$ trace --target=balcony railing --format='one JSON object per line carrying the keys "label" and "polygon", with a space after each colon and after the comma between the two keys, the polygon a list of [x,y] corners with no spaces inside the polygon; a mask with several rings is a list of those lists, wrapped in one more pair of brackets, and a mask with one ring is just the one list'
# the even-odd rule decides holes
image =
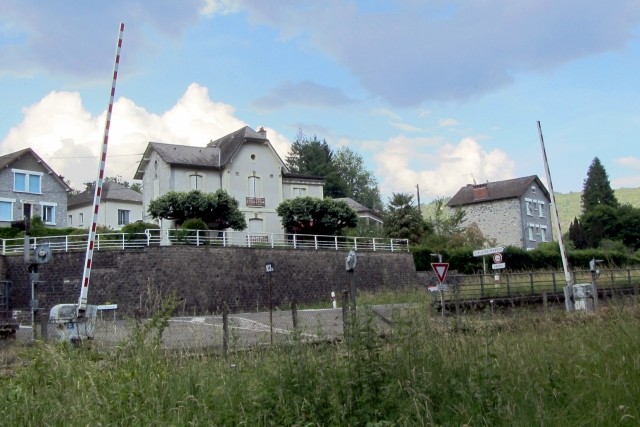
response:
{"label": "balcony railing", "polygon": [[[187,230],[166,230],[166,235],[161,235],[162,231],[158,229],[149,229],[142,233],[135,234],[121,233],[108,233],[96,234],[95,250],[134,250],[150,246],[171,245],[189,245],[202,246],[206,245],[224,247],[281,248],[315,250],[348,250],[382,252],[408,252],[409,246],[407,239],[392,239],[386,238],[334,236],[267,233],[252,233],[241,231]],[[88,235],[81,235],[35,237],[29,238],[28,243],[29,250],[33,250],[39,245],[47,244],[55,252],[64,252],[86,250]],[[1,255],[16,255],[24,253],[25,242],[23,238],[15,239],[1,239]]]}
{"label": "balcony railing", "polygon": [[249,207],[265,207],[265,198],[251,197],[246,197],[246,206]]}

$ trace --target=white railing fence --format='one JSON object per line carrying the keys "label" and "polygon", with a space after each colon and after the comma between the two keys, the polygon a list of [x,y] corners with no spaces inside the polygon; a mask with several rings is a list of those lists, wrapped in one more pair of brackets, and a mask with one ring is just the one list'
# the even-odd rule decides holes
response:
{"label": "white railing fence", "polygon": [[[102,233],[96,235],[95,250],[102,250],[108,249],[131,250],[150,246],[171,245],[181,245],[264,248],[282,248],[314,250],[347,250],[385,252],[407,252],[409,248],[408,239],[399,239],[364,237],[325,236],[319,235],[249,233],[241,231],[185,230],[174,229],[165,231],[165,236],[161,235],[162,231],[158,229],[149,229],[142,233],[133,234],[125,233]],[[29,237],[28,244],[31,251],[39,245],[47,245],[55,252],[64,252],[86,249],[88,234],[84,235],[73,235],[38,237]],[[25,238],[2,239],[2,255],[24,254]]]}

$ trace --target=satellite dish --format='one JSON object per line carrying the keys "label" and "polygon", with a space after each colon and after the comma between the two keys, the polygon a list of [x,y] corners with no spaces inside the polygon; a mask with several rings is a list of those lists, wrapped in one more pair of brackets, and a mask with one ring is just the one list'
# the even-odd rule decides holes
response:
{"label": "satellite dish", "polygon": [[44,264],[49,262],[51,258],[51,250],[49,245],[39,245],[35,247],[34,256],[34,261],[39,264]]}
{"label": "satellite dish", "polygon": [[355,268],[357,262],[357,258],[356,253],[354,250],[350,250],[346,259],[346,271],[353,271]]}

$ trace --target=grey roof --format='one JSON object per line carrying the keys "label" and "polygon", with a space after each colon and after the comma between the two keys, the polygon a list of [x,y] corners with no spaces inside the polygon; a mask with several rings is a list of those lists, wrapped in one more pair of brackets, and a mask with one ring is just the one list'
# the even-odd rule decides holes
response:
{"label": "grey roof", "polygon": [[199,168],[218,168],[218,149],[207,147],[198,147],[154,142],[150,142],[145,151],[142,159],[134,175],[134,179],[142,179],[152,151],[156,151],[162,159],[169,164],[181,166],[189,166]]}
{"label": "grey roof", "polygon": [[[244,142],[251,141],[270,144],[263,129],[257,132],[247,126],[211,142],[205,147],[197,147],[154,142],[150,142],[147,147],[134,176],[134,179],[142,179],[146,168],[150,159],[151,152],[156,151],[164,161],[172,165],[187,166],[198,168],[218,169],[227,165],[233,158]],[[284,169],[285,164],[279,159]],[[279,157],[274,149],[274,153]]]}
{"label": "grey roof", "polygon": [[[108,181],[103,183],[103,189],[101,199],[101,201],[119,201],[139,203],[142,204],[142,194],[113,181]],[[76,207],[93,203],[95,189],[91,188],[79,194],[68,196],[68,208]]]}
{"label": "grey roof", "polygon": [[[550,199],[549,193],[544,185],[536,175],[524,177],[475,185],[469,184],[459,190],[448,202],[447,206],[452,207],[473,204],[519,197],[526,193],[532,183],[536,183],[548,199]],[[482,190],[482,197],[474,196],[474,190]],[[483,189],[486,188],[486,193]]]}
{"label": "grey roof", "polygon": [[269,142],[266,136],[266,132],[257,132],[247,126],[211,142],[206,146],[220,151],[221,161],[221,165],[224,166],[232,159],[237,151],[245,141]]}
{"label": "grey roof", "polygon": [[369,208],[350,198],[337,198],[334,200],[342,201],[346,202],[353,210],[360,215],[368,215],[377,219],[381,222],[384,222],[382,216],[377,212]]}
{"label": "grey roof", "polygon": [[297,173],[287,172],[286,172],[283,167],[282,174],[283,179],[289,179],[293,180],[298,179],[305,180],[324,181],[324,177],[311,175]]}
{"label": "grey roof", "polygon": [[14,162],[23,157],[29,155],[34,157],[37,161],[47,172],[51,176],[64,187],[65,191],[72,191],[71,187],[65,182],[63,177],[59,175],[39,156],[35,152],[32,148],[26,148],[19,151],[0,156],[0,170],[2,169],[9,168]]}

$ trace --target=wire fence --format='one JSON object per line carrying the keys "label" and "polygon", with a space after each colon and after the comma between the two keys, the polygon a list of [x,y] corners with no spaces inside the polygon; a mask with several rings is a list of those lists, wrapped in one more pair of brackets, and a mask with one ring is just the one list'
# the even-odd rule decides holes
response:
{"label": "wire fence", "polygon": [[[324,342],[342,340],[350,322],[356,314],[356,310],[349,305],[348,293],[344,292],[342,305],[334,308],[306,309],[298,309],[297,304],[292,303],[290,310],[279,310],[231,313],[227,308],[222,313],[196,316],[171,316],[163,328],[148,330],[149,336],[158,330],[162,330],[161,347],[166,350],[178,351],[224,353],[271,345],[280,345],[295,342]],[[138,334],[154,321],[150,318],[139,319],[120,316],[116,310],[100,310],[93,324],[94,332],[91,345],[97,349],[112,349],[134,339],[134,335]],[[20,312],[15,315],[21,326],[16,333],[16,339],[22,341],[38,339],[49,341],[59,341],[65,334],[66,325],[50,323],[44,313],[37,317],[34,325],[28,312]],[[402,305],[380,305],[359,308],[358,315],[366,313],[373,317],[378,328],[382,330],[390,327],[394,313],[404,308]]]}
{"label": "wire fence", "polygon": [[[344,250],[394,252],[409,252],[409,244],[408,239],[315,235],[264,233],[252,233],[240,231],[186,230],[169,230],[149,229],[142,233],[106,233],[96,234],[95,250],[132,250],[150,246],[173,245],[190,245],[201,246],[275,248],[327,250]],[[83,250],[87,247],[88,234],[72,235],[37,237],[28,238],[26,242],[24,238],[2,239],[1,255],[14,255],[23,254],[26,246],[30,251],[41,245],[46,245],[54,252],[62,252]]]}

